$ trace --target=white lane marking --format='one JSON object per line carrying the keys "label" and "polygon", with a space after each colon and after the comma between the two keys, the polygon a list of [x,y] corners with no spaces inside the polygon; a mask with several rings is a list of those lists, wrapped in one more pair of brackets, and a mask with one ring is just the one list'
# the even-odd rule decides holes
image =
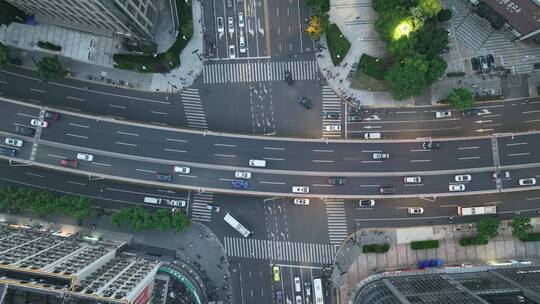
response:
{"label": "white lane marking", "polygon": [[110,167],[111,165],[111,164],[96,162],[92,162],[92,164],[103,166],[105,166]]}
{"label": "white lane marking", "polygon": [[312,162],[317,163],[332,163],[335,161],[331,160],[312,160]]}
{"label": "white lane marking", "polygon": [[312,186],[317,187],[332,187],[335,185],[325,184],[312,184]]}
{"label": "white lane marking", "polygon": [[116,144],[121,145],[132,146],[136,147],[138,145],[134,144],[127,143],[121,142],[115,142]]}
{"label": "white lane marking", "polygon": [[526,152],[522,153],[516,153],[508,154],[508,156],[522,156],[529,155],[532,153]]}
{"label": "white lane marking", "polygon": [[43,178],[43,176],[41,175],[29,172],[25,172],[25,174],[36,177]]}
{"label": "white lane marking", "polygon": [[382,150],[361,150],[362,153],[371,153],[382,152]]}
{"label": "white lane marking", "polygon": [[17,115],[28,117],[33,118],[37,118],[37,116],[24,113],[19,113],[18,111]]}
{"label": "white lane marking", "polygon": [[117,134],[126,135],[138,137],[139,135],[140,134],[126,132],[118,131],[116,131]]}
{"label": "white lane marking", "polygon": [[380,185],[360,185],[360,187],[380,187]]}
{"label": "white lane marking", "polygon": [[508,146],[515,146],[522,145],[526,145],[529,143],[525,142],[520,142],[518,143],[509,143],[505,145]]}
{"label": "white lane marking", "polygon": [[122,109],[127,109],[127,107],[113,104],[109,104],[109,107],[117,108]]}
{"label": "white lane marking", "polygon": [[86,184],[78,182],[70,181],[69,181],[66,183],[73,184],[82,186],[86,186]]}
{"label": "white lane marking", "polygon": [[76,127],[87,128],[89,128],[89,126],[72,123],[69,123],[68,125]]}
{"label": "white lane marking", "polygon": [[530,198],[526,198],[526,200],[540,200],[540,197],[532,197]]}
{"label": "white lane marking", "polygon": [[458,148],[460,150],[464,150],[475,149],[479,149],[479,146],[470,146],[466,147],[462,147]]}
{"label": "white lane marking", "polygon": [[71,107],[63,107],[67,110],[78,112],[81,112],[81,110],[77,108]]}
{"label": "white lane marking", "polygon": [[214,156],[223,157],[227,157],[232,158],[236,157],[235,155],[223,154],[214,154]]}
{"label": "white lane marking", "polygon": [[264,181],[259,181],[259,183],[264,184],[272,184],[279,185],[283,185],[286,183],[282,182],[278,182]]}
{"label": "white lane marking", "polygon": [[422,187],[425,185],[423,184],[404,184],[404,186],[409,187]]}
{"label": "white lane marking", "polygon": [[418,112],[416,111],[397,111],[394,113],[399,114],[413,114]]}
{"label": "white lane marking", "polygon": [[527,120],[524,122],[528,123],[535,122],[540,122],[540,119],[535,119],[533,120]]}
{"label": "white lane marking", "polygon": [[237,147],[236,145],[232,144],[226,144],[216,143],[213,145],[217,146],[230,147]]}
{"label": "white lane marking", "polygon": [[408,162],[431,162],[431,160],[411,160]]}
{"label": "white lane marking", "polygon": [[175,152],[181,153],[185,153],[188,151],[183,150],[171,149],[167,148],[163,149],[166,151]]}
{"label": "white lane marking", "polygon": [[330,153],[334,152],[334,150],[318,150],[316,149],[311,151],[315,152]]}
{"label": "white lane marking", "polygon": [[52,154],[48,154],[49,157],[52,157],[62,159],[66,159],[66,157],[62,156],[60,156]]}
{"label": "white lane marking", "polygon": [[219,178],[220,181],[226,181],[231,182],[235,180],[233,179],[223,178]]}
{"label": "white lane marking", "polygon": [[67,136],[70,136],[79,138],[88,139],[88,137],[86,136],[78,135],[76,134],[66,133]]}
{"label": "white lane marking", "polygon": [[540,111],[540,110],[533,110],[531,111],[525,111],[521,112],[524,114],[537,113],[539,113]]}
{"label": "white lane marking", "polygon": [[156,111],[149,111],[152,113],[158,115],[168,115],[168,113]]}
{"label": "white lane marking", "polygon": [[43,103],[41,100],[33,99],[27,99],[31,102]]}
{"label": "white lane marking", "polygon": [[456,204],[452,204],[450,205],[441,205],[438,207],[445,208],[451,208],[459,206]]}
{"label": "white lane marking", "polygon": [[29,89],[32,91],[41,93],[45,93],[45,90],[38,89],[32,88]]}
{"label": "white lane marking", "polygon": [[498,117],[502,115],[500,114],[491,114],[487,115],[483,115],[482,117],[488,118],[493,117]]}
{"label": "white lane marking", "polygon": [[415,149],[409,151],[412,152],[428,152],[431,150],[429,149],[418,149],[414,150]]}
{"label": "white lane marking", "polygon": [[180,142],[184,143],[188,142],[187,140],[179,139],[170,138],[166,138],[167,141]]}
{"label": "white lane marking", "polygon": [[285,159],[281,158],[270,158],[264,157],[266,158],[262,158],[265,160],[278,161],[282,161]]}
{"label": "white lane marking", "polygon": [[184,177],[193,178],[197,178],[197,176],[191,175],[182,174],[178,174],[178,175],[175,176],[178,177]]}
{"label": "white lane marking", "polygon": [[364,163],[382,163],[382,161],[380,160],[364,160],[360,162]]}
{"label": "white lane marking", "polygon": [[86,99],[75,97],[71,96],[67,96],[67,99],[70,99],[78,101],[86,101]]}
{"label": "white lane marking", "polygon": [[8,84],[7,83],[6,81],[1,81],[0,79],[0,83],[4,84]]}
{"label": "white lane marking", "polygon": [[134,169],[137,171],[141,172],[154,173],[155,175],[156,171],[155,171],[143,169]]}
{"label": "white lane marking", "polygon": [[457,158],[460,160],[467,160],[478,159],[481,157],[476,156],[478,157],[463,157]]}
{"label": "white lane marking", "polygon": [[264,147],[265,150],[281,150],[279,151],[287,150],[285,148],[273,147]]}

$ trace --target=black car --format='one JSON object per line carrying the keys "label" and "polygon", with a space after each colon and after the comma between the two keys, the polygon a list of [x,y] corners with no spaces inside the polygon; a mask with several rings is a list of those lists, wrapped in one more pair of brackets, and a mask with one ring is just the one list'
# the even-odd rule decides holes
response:
{"label": "black car", "polygon": [[292,73],[290,71],[286,70],[284,73],[285,79],[285,81],[289,84],[293,84]]}
{"label": "black car", "polygon": [[172,175],[170,174],[166,174],[158,173],[156,174],[156,178],[158,181],[167,182],[171,182],[172,180]]}
{"label": "black car", "polygon": [[22,126],[17,125],[16,127],[15,125],[15,133],[16,133],[27,136],[33,136],[35,133],[35,129],[33,128]]}
{"label": "black car", "polygon": [[395,192],[395,187],[391,186],[381,186],[380,189],[380,193],[383,194],[394,194]]}
{"label": "black car", "polygon": [[487,61],[485,57],[486,56],[478,56],[478,57],[480,64],[481,68],[483,69],[487,69],[488,67]]}
{"label": "black car", "polygon": [[479,70],[481,69],[479,60],[475,57],[471,58],[472,69],[475,71]]}
{"label": "black car", "polygon": [[60,118],[60,114],[56,112],[46,111],[44,116],[45,118],[55,120],[55,121],[59,119]]}
{"label": "black car", "polygon": [[333,185],[345,185],[347,182],[347,178],[343,177],[332,177],[328,178],[328,184]]}
{"label": "black car", "polygon": [[430,141],[431,142],[423,142],[422,146],[424,150],[438,149],[440,148],[440,144],[438,142],[434,142]]}
{"label": "black car", "polygon": [[474,116],[478,115],[479,111],[478,109],[474,108],[470,108],[470,109],[463,111],[462,112],[462,116]]}
{"label": "black car", "polygon": [[17,151],[17,150],[10,148],[4,147],[0,147],[0,154],[6,156],[14,157],[16,155]]}
{"label": "black car", "polygon": [[357,122],[362,121],[362,116],[360,115],[350,115],[347,117],[347,121],[350,122]]}
{"label": "black car", "polygon": [[326,119],[339,119],[340,115],[340,113],[338,112],[323,112],[323,118]]}
{"label": "black car", "polygon": [[494,68],[495,66],[495,60],[493,55],[491,54],[489,54],[485,57],[487,57],[487,63],[489,68]]}
{"label": "black car", "polygon": [[313,105],[311,101],[307,98],[305,97],[301,97],[298,102],[306,108],[309,109],[311,109]]}

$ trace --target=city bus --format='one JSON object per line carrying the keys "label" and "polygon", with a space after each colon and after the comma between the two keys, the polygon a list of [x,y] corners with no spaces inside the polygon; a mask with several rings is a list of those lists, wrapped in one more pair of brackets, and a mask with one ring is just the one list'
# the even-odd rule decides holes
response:
{"label": "city bus", "polygon": [[224,219],[225,221],[244,237],[247,238],[252,235],[252,233],[247,227],[242,224],[228,212],[225,216]]}
{"label": "city bus", "polygon": [[314,304],[324,304],[323,289],[322,280],[320,277],[317,277],[313,278],[313,288]]}

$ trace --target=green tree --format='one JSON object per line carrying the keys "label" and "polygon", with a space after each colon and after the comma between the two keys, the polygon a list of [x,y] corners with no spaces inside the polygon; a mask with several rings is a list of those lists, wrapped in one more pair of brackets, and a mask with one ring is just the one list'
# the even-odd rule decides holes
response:
{"label": "green tree", "polygon": [[468,109],[472,107],[474,103],[474,98],[473,93],[469,90],[465,88],[454,88],[450,93],[447,98],[448,103],[455,109],[459,111],[463,111]]}
{"label": "green tree", "polygon": [[8,25],[17,20],[22,21],[23,21],[25,17],[26,17],[24,12],[20,10],[16,7],[9,3],[5,0],[0,0],[0,26],[3,25]]}
{"label": "green tree", "polygon": [[417,53],[423,54],[429,59],[436,57],[447,47],[449,42],[448,37],[448,33],[445,29],[438,27],[435,22],[426,22],[423,27],[414,33],[415,39],[414,51]]}
{"label": "green tree", "polygon": [[435,16],[442,10],[442,6],[440,0],[418,0],[418,6],[422,12],[425,18],[431,18]]}
{"label": "green tree", "polygon": [[528,233],[533,227],[530,222],[531,222],[531,218],[521,217],[517,217],[512,220],[510,226],[512,229],[512,235],[517,238],[521,240],[521,239],[525,239]]}
{"label": "green tree", "polygon": [[11,60],[9,53],[9,48],[5,45],[1,43],[0,44],[0,65],[3,65],[9,63]]}
{"label": "green tree", "polygon": [[161,208],[156,212],[152,215],[154,215],[154,220],[155,226],[158,230],[163,231],[170,229],[171,227],[172,216],[172,212],[168,209]]}
{"label": "green tree", "polygon": [[437,15],[437,20],[440,22],[444,22],[450,20],[452,16],[452,11],[449,9],[442,9]]}
{"label": "green tree", "polygon": [[429,66],[428,70],[426,74],[426,82],[430,85],[432,84],[444,75],[444,73],[447,67],[447,62],[441,58],[440,57],[436,57],[429,61]]}
{"label": "green tree", "polygon": [[404,100],[411,97],[422,95],[426,90],[428,85],[426,81],[426,74],[429,68],[428,62],[423,55],[417,54],[413,56],[405,58],[402,63],[395,64],[387,71],[385,78],[387,84],[393,97],[399,100]]}
{"label": "green tree", "polygon": [[118,227],[124,224],[127,224],[131,222],[132,214],[132,209],[130,208],[124,208],[117,212],[112,215],[111,221],[114,225]]}
{"label": "green tree", "polygon": [[63,77],[66,73],[56,55],[52,57],[46,57],[41,60],[37,63],[37,70],[36,72],[39,77],[44,80],[51,80],[56,78]]}
{"label": "green tree", "polygon": [[500,220],[496,218],[483,218],[476,224],[477,234],[478,239],[483,240],[488,240],[495,237],[499,235],[498,231],[500,224]]}
{"label": "green tree", "polygon": [[373,0],[372,2],[372,6],[375,11],[379,13],[383,13],[394,10],[397,8],[408,9],[411,7],[416,6],[417,2],[416,0]]}
{"label": "green tree", "polygon": [[92,203],[92,199],[85,197],[76,197],[73,206],[75,210],[72,211],[72,214],[75,219],[80,222],[94,215],[92,207],[91,208]]}
{"label": "green tree", "polygon": [[409,20],[410,15],[408,11],[402,7],[396,7],[395,9],[384,13],[381,13],[375,23],[375,27],[381,39],[387,43],[391,43],[394,39],[394,34],[396,29],[399,24],[405,20]]}
{"label": "green tree", "polygon": [[171,221],[172,227],[176,232],[180,232],[186,228],[190,225],[190,223],[189,219],[184,212],[177,212],[179,211],[172,213],[172,219]]}

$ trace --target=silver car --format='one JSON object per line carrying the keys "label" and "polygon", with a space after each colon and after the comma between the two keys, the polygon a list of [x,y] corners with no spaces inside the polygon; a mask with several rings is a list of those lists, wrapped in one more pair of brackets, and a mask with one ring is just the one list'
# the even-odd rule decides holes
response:
{"label": "silver car", "polygon": [[18,147],[22,147],[23,145],[23,141],[18,139],[12,138],[6,138],[4,142],[7,145]]}

